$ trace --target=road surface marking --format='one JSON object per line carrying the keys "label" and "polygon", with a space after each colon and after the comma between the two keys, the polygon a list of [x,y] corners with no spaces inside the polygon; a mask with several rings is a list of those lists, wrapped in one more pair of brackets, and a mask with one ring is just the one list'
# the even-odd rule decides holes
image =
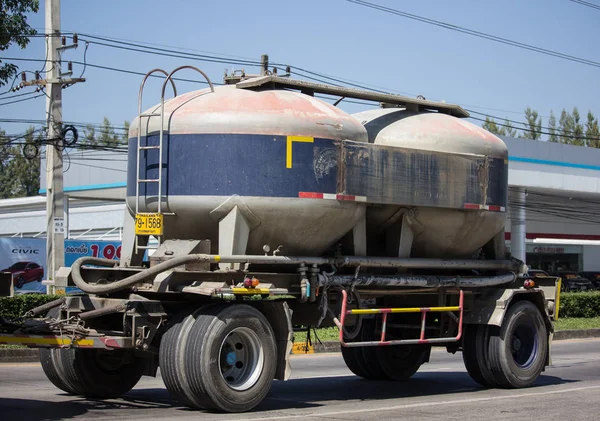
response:
{"label": "road surface marking", "polygon": [[247,421],[285,419],[296,418],[311,418],[309,417],[321,418],[329,416],[363,413],[398,410],[416,408],[427,407],[485,402],[512,399],[533,398],[542,396],[590,390],[600,389],[600,385],[590,386],[566,389],[554,390],[545,392],[514,394],[502,396],[493,396],[487,397],[452,400],[406,404],[375,408],[355,409],[351,409],[339,411],[319,412],[310,413],[305,411],[300,415],[284,415],[272,417],[246,418],[237,418],[236,421]]}

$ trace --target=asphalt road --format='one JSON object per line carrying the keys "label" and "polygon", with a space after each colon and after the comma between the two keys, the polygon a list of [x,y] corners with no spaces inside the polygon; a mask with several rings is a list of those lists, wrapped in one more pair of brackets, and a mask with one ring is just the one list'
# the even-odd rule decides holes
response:
{"label": "asphalt road", "polygon": [[556,341],[553,346],[553,364],[539,379],[534,387],[518,390],[504,390],[484,389],[472,381],[464,369],[460,354],[452,355],[440,350],[432,352],[432,361],[425,366],[407,383],[371,382],[353,376],[346,368],[340,354],[322,354],[292,357],[293,378],[286,382],[276,381],[270,393],[263,403],[252,412],[241,414],[221,414],[188,410],[171,400],[160,378],[144,378],[136,387],[121,399],[94,401],[68,396],[47,381],[39,364],[0,364],[0,418],[4,420],[114,419],[241,420],[276,419],[329,420],[370,420],[374,419],[433,420],[506,420],[522,419],[551,421],[595,420],[600,418],[600,340]]}

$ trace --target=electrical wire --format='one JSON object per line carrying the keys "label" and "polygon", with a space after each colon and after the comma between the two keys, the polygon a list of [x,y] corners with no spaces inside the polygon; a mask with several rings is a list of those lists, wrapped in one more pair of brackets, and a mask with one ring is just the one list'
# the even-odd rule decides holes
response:
{"label": "electrical wire", "polygon": [[574,56],[556,51],[550,50],[521,42],[485,33],[449,23],[443,22],[391,8],[362,0],[344,0],[344,1],[369,8],[428,24],[484,39],[530,51],[590,66],[600,68],[600,62]]}
{"label": "electrical wire", "polygon": [[[123,41],[118,42],[123,45],[117,45],[112,41],[106,38],[94,36],[87,34],[81,33],[79,38],[93,44],[108,47],[124,50],[168,57],[190,59],[195,59],[200,61],[227,64],[252,65],[259,66],[261,63],[257,61],[243,60],[235,60],[222,57],[189,53],[176,52],[167,49],[154,47],[151,51],[148,47],[142,45]],[[97,41],[98,39],[113,43],[113,44],[109,44],[105,42]]]}
{"label": "electrical wire", "polygon": [[581,0],[569,0],[572,2],[577,3],[581,5],[600,10],[600,5]]}
{"label": "electrical wire", "polygon": [[87,61],[86,56],[87,58],[87,53],[89,45],[89,41],[85,43],[85,48],[83,56],[83,68],[79,78],[82,78],[85,73],[87,66]]}
{"label": "electrical wire", "polygon": [[25,98],[18,100],[10,101],[8,102],[0,103],[0,106],[8,105],[22,102],[41,97],[46,96],[46,95],[47,94],[43,93],[33,97]]}
{"label": "electrical wire", "polygon": [[[510,124],[506,124],[493,121],[497,126],[508,127],[526,132],[542,135],[555,136],[561,138],[586,141],[597,142],[600,140],[599,138],[580,136],[562,134],[557,132],[552,133],[552,132],[540,130],[535,130],[524,128],[525,129],[516,128]],[[486,120],[481,118],[471,116],[470,118],[477,121],[486,122]],[[523,122],[519,124],[524,124]]]}

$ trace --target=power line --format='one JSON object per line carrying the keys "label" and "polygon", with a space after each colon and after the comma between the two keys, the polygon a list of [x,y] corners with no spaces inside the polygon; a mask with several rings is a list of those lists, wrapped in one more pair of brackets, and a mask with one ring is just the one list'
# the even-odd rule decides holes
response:
{"label": "power line", "polygon": [[[85,36],[92,37],[96,37],[103,40],[113,42],[122,42],[122,41],[135,44],[141,44],[145,47],[148,46],[152,48],[157,47],[163,47],[171,51],[178,52],[184,54],[188,52],[201,53],[204,55],[209,54],[215,56],[222,56],[225,58],[231,58],[255,62],[257,61],[248,57],[222,53],[218,53],[210,51],[201,50],[186,48],[164,44],[120,38],[96,34],[84,33],[79,33]],[[74,34],[76,32],[71,31],[70,34]]]}
{"label": "power line", "polygon": [[[320,73],[294,66],[290,66],[300,72],[300,76],[322,83],[331,83],[324,79],[332,80],[343,83],[348,83],[341,78],[337,78]],[[511,127],[522,131],[550,135],[555,135],[562,138],[579,139],[593,141],[597,141],[597,139],[580,136],[567,135],[534,130],[526,128],[514,127],[506,124],[496,123],[498,125],[505,127]],[[100,69],[129,74],[144,76],[145,73],[131,70],[93,64],[85,62],[74,61],[72,63],[81,64]],[[499,120],[504,120],[519,125],[527,125],[525,123],[498,117],[492,115],[471,110],[469,112],[480,115]],[[186,79],[173,78],[174,80],[206,84],[208,82]],[[355,83],[349,83],[351,85],[362,89],[373,90],[373,89],[363,85]],[[369,103],[350,100],[344,100],[348,103],[352,103],[360,105],[372,105]],[[15,60],[30,61],[42,61],[37,59],[30,59],[14,58]],[[470,117],[475,120],[485,122],[482,118]],[[320,95],[315,96],[324,99],[331,99]],[[379,92],[386,93],[386,91],[380,90],[375,90]],[[543,127],[543,129],[552,130],[551,128]],[[161,78],[159,75],[153,75],[151,76]],[[214,85],[222,85],[219,82]],[[314,77],[310,75],[319,76]]]}
{"label": "power line", "polygon": [[1,103],[0,102],[0,106],[1,106],[18,103],[45,96],[47,95],[44,93],[41,94],[37,95],[32,97],[26,98],[21,99],[7,102]]}
{"label": "power line", "polygon": [[[584,136],[566,135],[555,132],[555,133],[548,132],[540,130],[541,131],[524,128],[524,129],[515,128],[514,126],[500,123],[499,122],[495,122],[496,125],[504,127],[508,127],[526,132],[535,133],[541,135],[556,136],[556,137],[572,139],[576,139],[594,142],[598,142],[600,139],[596,138],[589,138]],[[470,118],[479,121],[484,122],[487,120],[476,117],[470,117]]]}
{"label": "power line", "polygon": [[[139,44],[123,41],[118,41],[118,43],[123,45],[115,45],[116,41],[113,41],[108,38],[82,33],[79,38],[93,44],[130,51],[139,52],[147,54],[157,55],[178,58],[193,58],[202,61],[227,64],[254,65],[256,66],[261,65],[259,61],[232,59],[211,55],[189,53],[154,47],[150,51],[150,47]],[[111,42],[114,44],[107,44],[107,42]],[[104,42],[97,41],[97,40],[106,41]],[[92,38],[86,40],[85,38]]]}
{"label": "power line", "polygon": [[[140,72],[119,68],[94,64],[88,62],[87,66],[100,69],[130,74],[142,76],[147,74],[143,72]],[[200,80],[196,80],[180,78],[172,78],[172,80],[184,82],[198,83],[208,85],[208,82]],[[5,60],[26,61],[44,61],[40,59],[26,58],[18,58],[10,57],[8,58],[4,58]],[[160,76],[152,73],[151,77],[156,78],[164,79],[164,76]],[[78,61],[72,61],[72,63],[77,64],[84,65],[85,63]],[[213,85],[224,85],[221,83],[217,83],[213,82]]]}
{"label": "power line", "polygon": [[497,36],[470,29],[460,26],[432,19],[398,10],[361,0],[344,0],[347,2],[399,16],[458,32],[515,47],[535,52],[594,67],[600,68],[600,62],[590,60],[547,49]]}
{"label": "power line", "polygon": [[[46,120],[22,119],[6,119],[0,118],[0,123],[10,123],[25,124],[29,124],[46,125]],[[63,124],[68,125],[74,125],[72,126],[87,128],[87,126],[91,126],[95,129],[105,127],[103,123],[76,122],[68,121],[63,121]],[[115,130],[126,131],[129,129],[124,126],[117,126],[109,125],[108,127]]]}
{"label": "power line", "polygon": [[[138,41],[134,41],[89,34],[81,33],[82,36],[107,41],[113,43],[109,44],[88,40],[86,42],[86,50],[84,53],[84,73],[86,66],[86,53],[89,42],[104,46],[157,55],[166,56],[173,56],[173,55],[157,53],[155,47],[149,47],[148,45],[152,46],[161,45]],[[298,75],[307,79],[322,83],[333,84],[324,79],[368,90],[384,93],[394,92],[382,87],[355,81],[337,76],[333,76],[313,71],[297,66],[290,66]],[[192,54],[180,51],[182,48],[167,46],[171,48],[178,48],[178,50],[160,48],[159,50],[168,53],[177,53],[174,57],[187,58],[192,58],[204,61],[213,61],[226,63],[259,65],[259,62],[244,58],[241,60],[232,60],[227,57],[236,57],[231,55],[216,53],[210,53],[214,55],[198,54]],[[471,107],[512,113],[523,115],[522,112],[500,110],[472,105]],[[112,44],[118,43],[145,49],[141,50],[134,48],[130,48]],[[411,96],[415,96],[414,94],[398,91],[396,91],[402,94]],[[277,63],[272,63],[276,66],[285,66]],[[128,72],[128,70],[121,69],[119,71]],[[99,65],[93,65],[90,67],[99,67]],[[285,70],[279,67],[278,70]],[[181,57],[182,53],[185,57]]]}
{"label": "power line", "polygon": [[572,2],[577,3],[581,5],[600,10],[600,5],[581,0],[569,0]]}

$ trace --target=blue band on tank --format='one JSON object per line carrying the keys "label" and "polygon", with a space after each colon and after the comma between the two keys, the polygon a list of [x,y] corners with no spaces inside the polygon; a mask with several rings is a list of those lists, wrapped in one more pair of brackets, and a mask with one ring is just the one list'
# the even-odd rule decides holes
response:
{"label": "blue band on tank", "polygon": [[[335,140],[316,138],[308,143],[301,138],[289,140],[287,136],[235,134],[176,134],[165,137],[163,148],[163,195],[195,195],[228,196],[232,195],[278,197],[297,197],[300,191],[336,193],[337,185],[337,157]],[[145,150],[140,153],[140,178],[158,179],[159,150]],[[137,138],[130,138],[129,143],[127,196],[135,196],[136,173],[136,148]],[[156,195],[159,187],[156,183],[141,183],[139,195]],[[159,135],[153,135],[142,139],[142,146],[158,145]]]}

